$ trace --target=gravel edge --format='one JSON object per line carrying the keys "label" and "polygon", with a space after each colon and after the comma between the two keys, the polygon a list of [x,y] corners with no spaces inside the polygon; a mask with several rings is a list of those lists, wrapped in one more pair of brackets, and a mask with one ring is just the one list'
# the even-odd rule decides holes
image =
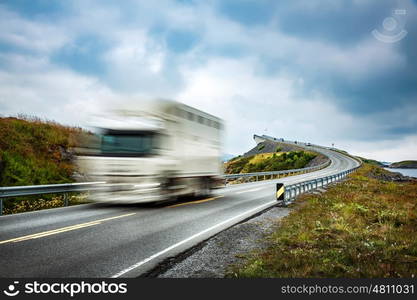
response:
{"label": "gravel edge", "polygon": [[279,220],[286,216],[290,213],[291,209],[283,207],[273,207],[246,221],[237,224],[225,230],[185,252],[173,258],[168,259],[153,270],[143,275],[143,277],[172,278],[224,278],[229,266],[241,262],[243,255],[256,249],[261,249],[267,246],[264,239],[272,230]]}

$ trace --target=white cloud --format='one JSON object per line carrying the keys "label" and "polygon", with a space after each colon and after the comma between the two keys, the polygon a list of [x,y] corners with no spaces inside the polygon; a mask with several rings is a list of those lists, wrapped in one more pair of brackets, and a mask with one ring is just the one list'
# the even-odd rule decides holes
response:
{"label": "white cloud", "polygon": [[112,33],[117,39],[115,42],[115,46],[106,53],[103,57],[105,63],[108,67],[111,80],[118,83],[117,86],[130,91],[155,92],[167,85],[162,70],[165,60],[165,55],[166,51],[163,46],[156,43],[146,34],[145,30],[140,29],[138,30],[122,30]]}
{"label": "white cloud", "polygon": [[[73,125],[80,125],[90,113],[98,109],[107,102],[116,98],[114,93],[94,78],[78,74],[65,69],[59,68],[49,64],[48,62],[25,59],[12,58],[16,61],[15,66],[15,70],[3,71],[0,72],[0,101],[1,113],[5,115],[14,115],[20,113],[31,115],[35,115],[44,118],[54,120],[61,123]],[[31,72],[25,72],[28,68]]]}
{"label": "white cloud", "polygon": [[53,25],[37,21],[37,22],[24,19],[15,13],[11,12],[0,5],[0,29],[0,42],[17,47],[43,54],[48,54],[54,50],[58,49],[71,39],[70,37],[57,27]]}
{"label": "white cloud", "polygon": [[[198,3],[192,6],[183,5],[173,1],[158,1],[157,7],[151,2],[129,2],[128,16],[121,6],[88,1],[77,1],[70,4],[72,14],[63,16],[53,24],[45,21],[31,21],[0,7],[0,27],[8,29],[0,31],[0,41],[30,51],[25,54],[0,54],[0,61],[5,66],[0,73],[0,108],[2,114],[28,113],[70,124],[76,124],[91,112],[109,102],[120,101],[137,96],[174,98],[223,118],[227,123],[226,151],[236,154],[246,151],[253,146],[252,133],[259,133],[329,145],[333,142],[354,152],[386,160],[398,160],[393,156],[405,157],[408,150],[415,154],[415,138],[406,138],[393,149],[387,141],[371,143],[356,142],[368,135],[376,134],[385,128],[415,125],[416,119],[408,112],[417,110],[414,104],[410,107],[400,107],[384,116],[375,114],[364,117],[353,116],[339,109],[334,98],[319,87],[303,95],[299,92],[309,80],[308,75],[332,72],[354,82],[380,73],[389,72],[403,66],[406,60],[394,45],[382,45],[371,38],[344,47],[321,40],[308,40],[290,35],[277,29],[275,24],[253,28],[247,28],[220,15],[208,3]],[[105,63],[106,74],[85,75],[51,63],[49,55],[56,50],[75,43],[78,37],[87,34],[98,36],[108,42],[109,48],[100,57]],[[169,25],[167,30],[182,29],[199,33],[198,45],[188,53],[172,54],[162,38],[153,36],[150,29],[159,26]],[[272,58],[282,62],[275,75],[259,75],[260,57]],[[241,58],[226,58],[210,53],[206,49],[217,49],[229,44],[243,50]],[[390,119],[390,124],[381,124],[373,121],[382,118]],[[337,9],[340,1],[333,5],[330,9]],[[308,9],[318,8],[314,5]]]}
{"label": "white cloud", "polygon": [[320,100],[321,95],[315,95],[310,99],[296,96],[298,78],[282,77],[268,78],[254,76],[254,67],[255,63],[253,60],[213,59],[204,67],[185,71],[187,81],[185,90],[178,96],[181,101],[200,108],[223,118],[227,121],[227,138],[226,149],[235,154],[248,150],[253,144],[251,139],[254,132],[259,134],[266,133],[275,136],[298,140],[329,143],[329,139],[337,136],[349,128],[349,124],[354,124],[350,116],[340,112],[327,101]]}
{"label": "white cloud", "polygon": [[417,151],[417,135],[411,135],[405,137],[401,139],[391,140],[382,140],[371,142],[363,142],[353,141],[349,143],[344,142],[344,143],[340,145],[342,149],[351,150],[352,154],[381,161],[395,162],[399,161],[408,160],[415,160]]}

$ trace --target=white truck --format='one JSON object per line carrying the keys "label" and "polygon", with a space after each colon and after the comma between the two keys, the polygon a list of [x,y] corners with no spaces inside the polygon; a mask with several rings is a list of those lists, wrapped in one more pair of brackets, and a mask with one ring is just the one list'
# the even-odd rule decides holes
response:
{"label": "white truck", "polygon": [[86,151],[77,157],[77,161],[82,174],[87,176],[89,180],[101,182],[96,192],[90,193],[90,200],[102,202],[139,203],[164,201],[185,195],[208,196],[213,188],[218,187],[223,184],[221,159],[222,147],[222,133],[224,126],[222,120],[214,116],[178,102],[160,99],[139,102],[136,107],[121,108],[113,109],[108,113],[95,118],[90,124],[95,129],[96,145],[89,145],[90,151]]}

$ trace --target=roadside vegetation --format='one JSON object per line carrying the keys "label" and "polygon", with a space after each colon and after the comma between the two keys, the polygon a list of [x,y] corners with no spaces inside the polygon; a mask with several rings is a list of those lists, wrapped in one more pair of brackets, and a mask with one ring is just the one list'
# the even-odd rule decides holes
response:
{"label": "roadside vegetation", "polygon": [[[74,180],[72,176],[76,170],[73,161],[73,153],[71,149],[79,144],[81,137],[85,132],[80,128],[63,126],[53,121],[45,121],[35,117],[23,116],[14,117],[0,118],[0,186],[14,186],[35,185],[73,182]],[[42,195],[42,199],[37,199],[41,196],[11,198],[4,201],[4,213],[12,213],[51,207],[62,206],[62,195]]]}
{"label": "roadside vegetation", "polygon": [[304,151],[290,151],[292,152],[269,153],[263,153],[251,156],[234,158],[225,164],[225,174],[232,174],[256,172],[274,171],[303,168],[312,160],[317,156],[315,153]]}
{"label": "roadside vegetation", "polygon": [[293,211],[278,224],[272,234],[267,237],[267,247],[252,253],[245,254],[243,263],[229,267],[228,277],[346,277],[352,278],[369,277],[417,277],[417,181],[397,182],[378,179],[386,179],[390,172],[366,162],[360,169],[343,182],[330,186],[326,192],[319,194],[307,194],[299,197],[293,205]]}
{"label": "roadside vegetation", "polygon": [[384,165],[380,162],[375,160],[363,158],[361,157],[359,158],[365,163],[371,164],[371,165],[383,167]]}
{"label": "roadside vegetation", "polygon": [[0,118],[0,186],[34,185],[39,184],[59,183],[72,182],[71,176],[75,170],[71,160],[72,156],[70,148],[76,146],[78,138],[81,132],[81,128],[76,128],[66,127],[50,121],[43,121],[39,119],[30,117],[14,118],[10,117],[8,118]]}

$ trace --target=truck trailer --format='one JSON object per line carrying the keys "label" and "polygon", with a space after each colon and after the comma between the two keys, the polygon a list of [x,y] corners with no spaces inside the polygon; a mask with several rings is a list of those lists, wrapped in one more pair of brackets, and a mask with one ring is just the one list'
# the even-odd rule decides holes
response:
{"label": "truck trailer", "polygon": [[102,182],[97,185],[97,192],[91,192],[89,197],[92,201],[124,203],[136,203],[157,202],[174,199],[181,196],[192,195],[201,197],[208,196],[212,190],[223,184],[221,159],[222,149],[222,134],[224,127],[223,121],[217,117],[176,101],[155,99],[155,100],[141,101],[134,105],[110,109],[105,113],[95,117],[89,123],[94,133],[88,144],[77,158],[80,171],[89,181]]}

